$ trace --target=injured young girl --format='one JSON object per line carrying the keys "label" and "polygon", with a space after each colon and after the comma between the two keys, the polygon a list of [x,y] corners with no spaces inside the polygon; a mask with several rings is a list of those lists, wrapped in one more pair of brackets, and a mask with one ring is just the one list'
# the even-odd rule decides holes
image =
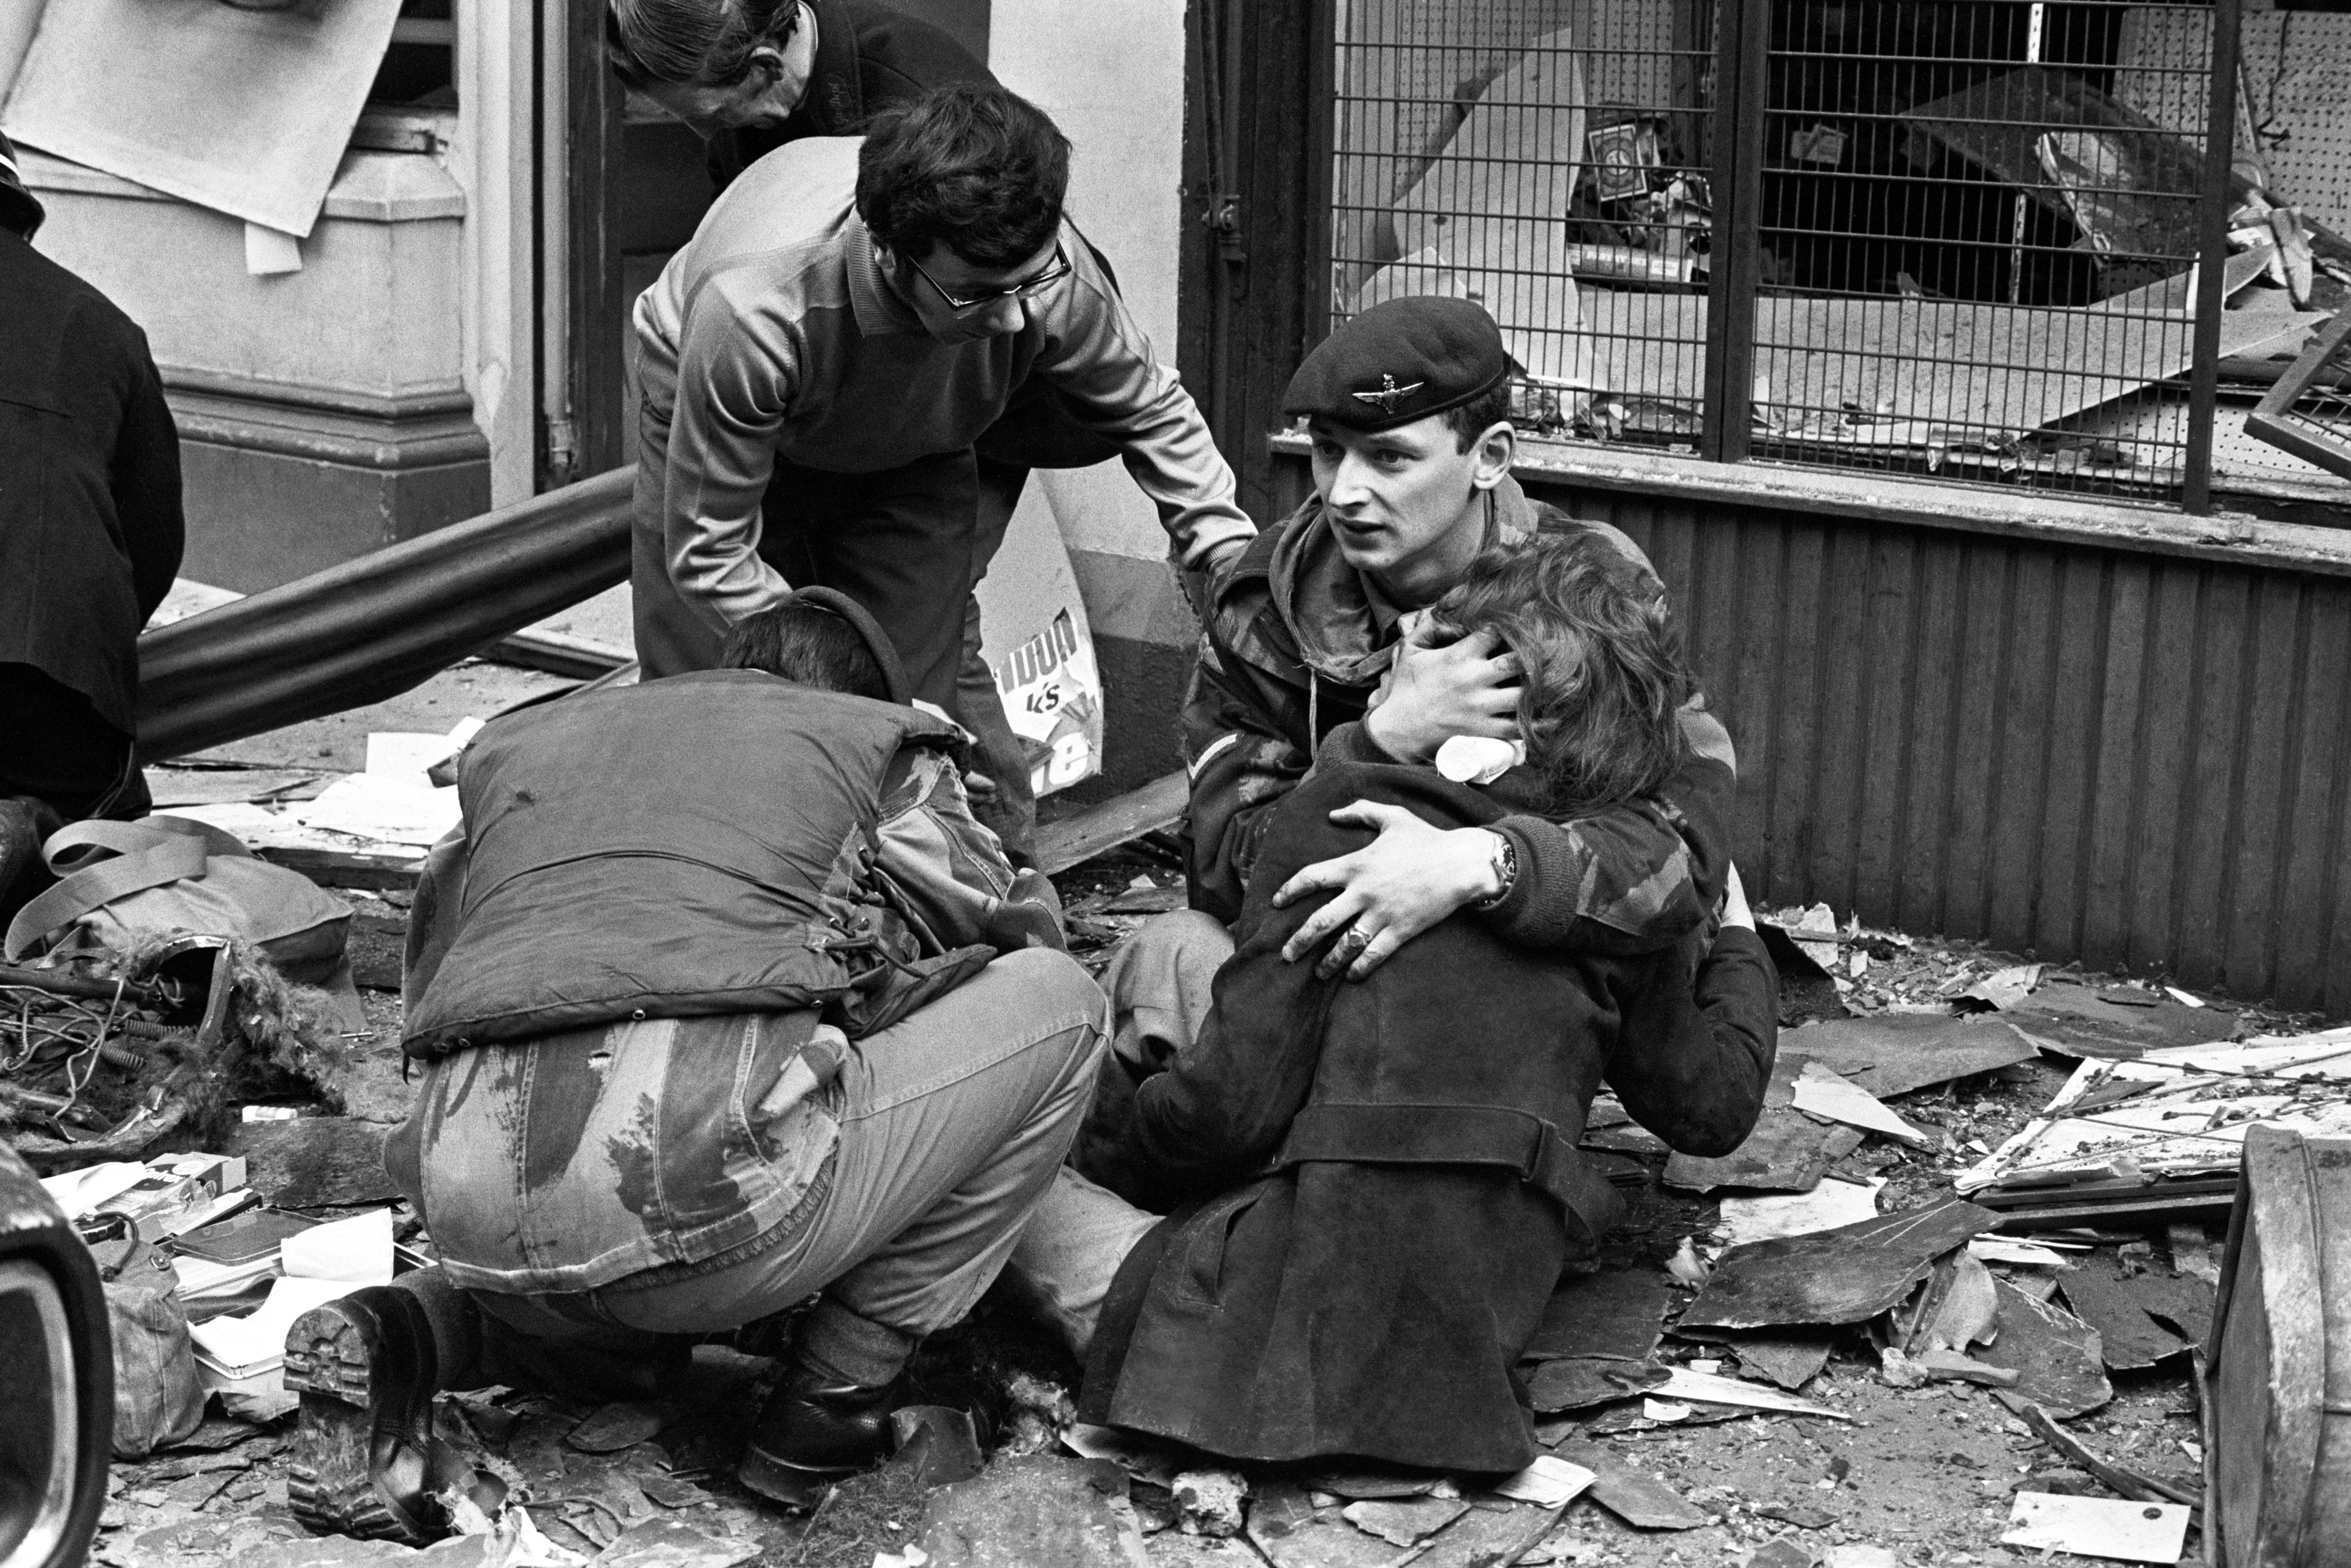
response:
{"label": "injured young girl", "polygon": [[[1481,559],[1429,612],[1445,632],[1494,629],[1524,665],[1517,753],[1433,765],[1322,761],[1284,801],[1265,835],[1249,900],[1229,938],[1206,915],[1178,911],[1159,938],[1120,959],[1206,975],[1202,954],[1222,956],[1163,1070],[1100,1100],[1077,1156],[1033,1217],[1008,1275],[1088,1363],[1079,1415],[1236,1458],[1266,1461],[1347,1457],[1469,1472],[1516,1470],[1538,1453],[1518,1363],[1562,1274],[1588,1265],[1624,1206],[1577,1149],[1591,1101],[1604,1082],[1635,1121],[1677,1150],[1716,1156],[1737,1147],[1759,1117],[1775,1047],[1775,978],[1734,875],[1719,920],[1674,946],[1640,951],[1596,931],[1574,949],[1517,946],[1467,908],[1411,939],[1365,978],[1319,977],[1315,956],[1287,962],[1282,948],[1325,899],[1273,900],[1297,869],[1358,849],[1371,831],[1332,817],[1355,801],[1382,801],[1450,831],[1533,810],[1562,823],[1651,794],[1683,759],[1677,713],[1694,690],[1656,580],[1598,538],[1547,536]],[[1119,1024],[1171,1033],[1166,1019]],[[1134,994],[1113,967],[1105,988]]]}

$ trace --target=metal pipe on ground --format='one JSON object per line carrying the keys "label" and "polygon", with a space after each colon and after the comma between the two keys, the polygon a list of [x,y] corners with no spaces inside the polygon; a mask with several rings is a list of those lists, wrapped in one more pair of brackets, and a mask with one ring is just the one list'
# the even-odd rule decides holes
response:
{"label": "metal pipe on ground", "polygon": [[138,729],[141,760],[152,763],[397,695],[468,655],[623,580],[629,572],[631,501],[635,470],[631,465],[438,530],[142,634],[139,641],[141,698]]}

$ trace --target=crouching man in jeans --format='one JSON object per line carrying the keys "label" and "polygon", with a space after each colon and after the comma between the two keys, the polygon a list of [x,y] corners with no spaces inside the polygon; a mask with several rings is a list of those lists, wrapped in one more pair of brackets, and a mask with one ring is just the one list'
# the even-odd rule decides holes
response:
{"label": "crouching man in jeans", "polygon": [[447,1479],[428,1428],[434,1390],[507,1383],[590,1399],[648,1396],[681,1367],[695,1341],[759,1322],[819,1294],[740,1463],[747,1487],[795,1507],[880,1457],[905,1364],[921,1338],[960,1319],[993,1281],[1070,1145],[1088,1102],[1106,1027],[1104,998],[1065,952],[1050,891],[1033,872],[1017,877],[963,797],[956,727],[905,704],[906,680],[878,626],[843,596],[812,589],[733,628],[718,669],[530,707],[491,724],[459,768],[465,827],[434,850],[411,917],[405,1050],[424,1065],[414,1112],[387,1144],[387,1166],[424,1218],[441,1263],[312,1311],[289,1332],[286,1385],[303,1396],[290,1500],[312,1529],[416,1541],[442,1531],[433,1496]]}

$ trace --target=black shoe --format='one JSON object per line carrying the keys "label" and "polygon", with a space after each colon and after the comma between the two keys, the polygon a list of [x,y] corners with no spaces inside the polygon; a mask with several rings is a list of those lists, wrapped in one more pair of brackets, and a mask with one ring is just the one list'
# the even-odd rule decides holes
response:
{"label": "black shoe", "polygon": [[284,1386],[302,1397],[287,1488],[291,1511],[311,1531],[422,1545],[441,1538],[449,1529],[436,1494],[450,1484],[470,1491],[473,1473],[448,1447],[434,1443],[431,1429],[432,1401],[441,1381],[431,1323],[417,1299],[392,1285],[364,1288],[302,1314],[288,1332],[284,1362]]}
{"label": "black shoe", "polygon": [[907,1397],[903,1377],[881,1386],[840,1384],[824,1378],[804,1367],[793,1370],[770,1396],[761,1410],[737,1476],[745,1487],[762,1496],[792,1508],[812,1508],[831,1484],[871,1468],[887,1455],[891,1440],[891,1415]]}

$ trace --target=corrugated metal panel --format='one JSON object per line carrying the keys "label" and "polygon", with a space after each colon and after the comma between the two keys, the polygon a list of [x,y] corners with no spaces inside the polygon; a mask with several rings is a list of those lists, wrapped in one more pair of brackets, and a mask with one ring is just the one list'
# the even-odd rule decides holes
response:
{"label": "corrugated metal panel", "polygon": [[2167,969],[2185,983],[2294,1006],[2351,1008],[2351,583],[2311,575],[1979,535],[1911,524],[1808,517],[1772,509],[1695,506],[1604,491],[1538,490],[1581,516],[1614,522],[1646,547],[1680,604],[1693,657],[1741,750],[1741,865],[1757,897],[1776,904],[1824,899],[1873,923],[1975,939],[2097,968]]}

